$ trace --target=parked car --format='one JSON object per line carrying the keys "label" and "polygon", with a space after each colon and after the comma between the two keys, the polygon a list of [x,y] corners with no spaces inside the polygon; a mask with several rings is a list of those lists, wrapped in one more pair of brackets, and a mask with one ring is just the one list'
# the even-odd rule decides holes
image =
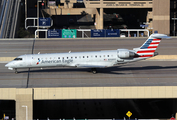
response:
{"label": "parked car", "polygon": [[120,36],[121,37],[126,37],[125,33],[121,33]]}

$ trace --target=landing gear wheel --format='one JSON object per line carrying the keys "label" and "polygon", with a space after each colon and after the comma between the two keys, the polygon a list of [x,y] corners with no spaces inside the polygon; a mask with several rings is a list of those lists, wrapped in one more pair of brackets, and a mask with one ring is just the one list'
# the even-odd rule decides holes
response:
{"label": "landing gear wheel", "polygon": [[96,68],[93,68],[91,69],[93,74],[96,74],[97,72]]}
{"label": "landing gear wheel", "polygon": [[19,73],[18,72],[16,67],[15,70],[15,74]]}

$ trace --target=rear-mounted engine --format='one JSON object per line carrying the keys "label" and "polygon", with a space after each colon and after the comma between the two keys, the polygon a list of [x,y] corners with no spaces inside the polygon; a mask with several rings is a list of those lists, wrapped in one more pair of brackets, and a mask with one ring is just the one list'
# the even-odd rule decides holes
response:
{"label": "rear-mounted engine", "polygon": [[137,56],[137,54],[133,52],[128,50],[129,49],[118,49],[117,51],[118,57],[124,59],[128,58],[132,58],[136,56]]}

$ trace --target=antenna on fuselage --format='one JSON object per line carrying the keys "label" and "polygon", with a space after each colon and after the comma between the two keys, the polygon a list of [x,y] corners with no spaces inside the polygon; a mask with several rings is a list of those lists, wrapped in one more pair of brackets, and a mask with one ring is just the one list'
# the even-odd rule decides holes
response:
{"label": "antenna on fuselage", "polygon": [[71,53],[71,51],[68,52]]}
{"label": "antenna on fuselage", "polygon": [[40,54],[40,52],[37,53]]}

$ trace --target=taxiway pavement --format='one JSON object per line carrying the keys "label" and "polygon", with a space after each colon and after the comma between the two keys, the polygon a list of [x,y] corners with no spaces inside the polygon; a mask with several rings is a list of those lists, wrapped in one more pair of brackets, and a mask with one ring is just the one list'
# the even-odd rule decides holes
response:
{"label": "taxiway pavement", "polygon": [[[31,70],[25,69],[19,70],[20,72],[19,74],[15,74],[14,71],[9,70],[6,68],[4,66],[7,61],[5,61],[0,63],[0,88],[14,87],[18,88],[35,87],[81,87],[104,86],[172,86],[177,85],[177,61],[172,61],[144,61],[136,62],[110,68],[98,69],[98,74],[92,74],[89,69],[67,68],[58,68],[60,67],[52,68],[46,68],[41,70],[40,68],[30,69]],[[43,53],[50,53],[65,52],[72,51],[70,52],[83,51],[92,51],[107,50],[123,48],[130,49],[134,48],[139,47],[144,43],[146,38],[130,39],[107,39],[71,39],[49,40],[2,40],[0,46],[0,57],[15,57],[24,54],[30,54],[32,53],[37,54],[38,52]],[[162,41],[157,49],[160,55],[176,55],[177,47],[177,41],[176,37],[171,39],[166,39],[162,40]]]}

